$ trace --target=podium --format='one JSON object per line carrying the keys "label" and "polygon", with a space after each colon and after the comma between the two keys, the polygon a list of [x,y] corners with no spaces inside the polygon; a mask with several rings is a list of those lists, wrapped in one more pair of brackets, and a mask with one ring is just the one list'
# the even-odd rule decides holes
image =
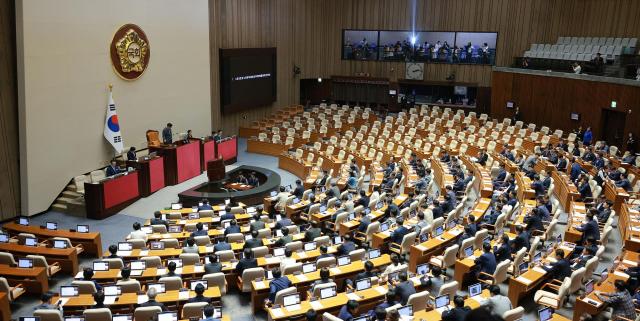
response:
{"label": "podium", "polygon": [[207,177],[208,175],[209,182],[219,181],[224,179],[226,174],[225,166],[224,161],[222,158],[218,158],[207,162]]}
{"label": "podium", "polygon": [[165,186],[164,161],[162,157],[154,157],[154,158],[135,161],[127,161],[126,163],[127,167],[132,167],[138,171],[139,175],[139,189],[141,197],[147,197]]}
{"label": "podium", "polygon": [[98,183],[85,183],[85,196],[87,217],[93,219],[103,219],[113,215],[140,198],[138,176],[138,171],[133,171],[123,175],[106,179]]}
{"label": "podium", "polygon": [[165,185],[169,186],[178,184],[196,176],[200,175],[201,171],[200,154],[200,140],[193,140],[187,143],[178,142],[179,145],[174,145],[155,147],[149,147],[149,152],[157,152],[164,160],[164,173]]}

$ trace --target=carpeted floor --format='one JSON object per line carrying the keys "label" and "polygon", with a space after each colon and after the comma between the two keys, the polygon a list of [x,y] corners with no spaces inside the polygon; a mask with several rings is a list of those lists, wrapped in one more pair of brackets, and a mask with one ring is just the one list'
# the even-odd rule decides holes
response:
{"label": "carpeted floor", "polygon": [[[100,232],[104,248],[123,240],[130,230],[133,222],[141,222],[151,217],[153,212],[168,205],[172,202],[176,202],[178,193],[206,181],[206,173],[175,186],[167,187],[146,198],[141,199],[110,218],[101,221],[97,221],[63,214],[55,212],[49,212],[32,218],[32,224],[40,225],[50,221],[58,222],[61,229],[75,228],[77,224],[89,224],[92,230]],[[232,291],[223,297],[223,313],[230,315],[233,321],[266,321],[266,313],[260,311],[256,316],[247,308],[250,304],[250,296]],[[259,166],[274,170],[281,175],[283,185],[293,184],[297,178],[289,172],[278,169],[278,162],[276,157],[246,153],[246,140],[240,138],[238,147],[239,153],[237,163],[226,168],[229,170],[241,165],[248,165]],[[24,295],[12,306],[12,317],[30,316],[34,307],[40,302],[36,296]],[[605,266],[610,266],[614,257],[622,246],[619,233],[616,229],[612,235],[603,259],[597,270],[601,271]],[[527,312],[524,320],[536,320],[538,306],[533,302],[532,295],[522,300],[521,304]],[[51,291],[58,291],[59,286],[71,283],[71,276],[59,276],[50,281]],[[574,295],[567,306],[557,312],[570,318],[573,313],[572,307],[575,300]],[[564,232],[566,225],[559,224],[556,228],[556,234]],[[89,264],[94,259],[82,258],[80,264]],[[508,285],[504,283],[501,287],[503,293],[507,294]],[[563,213],[559,221],[566,222],[566,213]],[[449,275],[453,275],[453,271],[449,271]],[[461,289],[463,293],[467,289]],[[472,194],[471,199],[476,196]]]}

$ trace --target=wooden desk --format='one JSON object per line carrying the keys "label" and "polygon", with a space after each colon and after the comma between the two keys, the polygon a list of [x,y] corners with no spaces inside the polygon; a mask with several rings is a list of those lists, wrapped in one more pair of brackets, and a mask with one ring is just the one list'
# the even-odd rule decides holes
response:
{"label": "wooden desk", "polygon": [[10,221],[2,226],[10,235],[16,235],[20,233],[30,233],[35,235],[39,238],[47,239],[55,237],[60,237],[69,238],[73,244],[82,244],[84,248],[84,253],[91,254],[96,257],[102,257],[102,246],[100,233],[96,232],[85,233],[73,232],[66,230],[49,230],[45,228],[41,228],[38,226],[24,226]]}
{"label": "wooden desk", "polygon": [[[186,265],[181,268],[176,269],[176,273],[180,275],[183,281],[187,280],[196,279],[205,274],[204,265]],[[110,269],[106,271],[94,271],[93,281],[94,280],[101,284],[114,283],[122,278],[120,269]],[[141,275],[131,275],[131,278],[140,281],[141,284],[156,280],[163,276],[167,273],[166,266],[164,271],[159,269],[156,267],[147,267],[142,273]],[[83,279],[82,270],[76,274],[74,278],[78,280]]]}
{"label": "wooden desk", "polygon": [[306,166],[300,163],[296,160],[288,155],[284,154],[280,154],[278,157],[278,168],[288,171],[300,178],[304,179],[311,170],[311,166]]}
{"label": "wooden desk", "polygon": [[587,210],[583,202],[571,202],[567,223],[567,227],[565,231],[564,240],[568,242],[576,243],[580,241],[582,238],[583,233],[576,228],[580,227],[586,220],[586,216]]}
{"label": "wooden desk", "polygon": [[46,268],[42,267],[25,268],[11,267],[8,265],[0,264],[0,275],[6,278],[10,286],[20,284],[24,285],[26,292],[34,294],[41,294],[49,290],[48,279]]}
{"label": "wooden desk", "polygon": [[531,199],[535,199],[535,191],[531,187],[531,180],[529,177],[525,176],[523,172],[515,172],[515,177],[516,183],[519,187],[517,193],[518,200],[521,202]]}
{"label": "wooden desk", "polygon": [[[597,283],[594,287],[594,292],[591,293],[585,297],[581,296],[576,298],[576,302],[574,308],[573,320],[578,321],[581,315],[585,313],[596,315],[602,312],[606,306],[595,294],[595,291],[605,292],[615,292],[614,282],[619,279],[626,282],[630,277],[619,269],[618,270],[608,273],[607,278],[603,281]],[[623,257],[630,263],[637,263],[640,258],[640,254],[633,252],[626,252]],[[626,262],[622,261],[624,265]]]}
{"label": "wooden desk", "polygon": [[115,214],[140,198],[138,172],[133,171],[120,176],[106,179],[97,183],[85,183],[85,196],[87,217],[93,219],[103,219]]}
{"label": "wooden desk", "polygon": [[617,214],[621,212],[622,205],[629,199],[630,195],[622,188],[617,186],[610,180],[606,180],[604,184],[603,191],[607,199],[613,202],[613,208]]}
{"label": "wooden desk", "polygon": [[[538,289],[541,285],[549,279],[549,274],[540,267],[534,267],[536,268],[531,268],[524,273],[516,277],[511,277],[509,280],[509,285],[508,296],[511,301],[513,306],[519,306],[519,301],[533,291]],[[568,247],[564,244],[559,247],[565,251],[565,257],[570,256],[574,248]]]}
{"label": "wooden desk", "polygon": [[[94,303],[93,295],[89,294],[82,294],[76,297],[66,298],[62,298],[63,302],[62,305],[64,308],[64,314],[76,314],[78,310],[82,310],[91,307]],[[136,293],[125,293],[117,297],[117,301],[107,305],[112,309],[121,309],[129,307],[133,312],[133,309],[137,304],[148,301],[146,294],[140,296]],[[175,304],[179,306],[183,305],[188,299],[195,296],[195,291],[188,291],[188,296],[181,297],[178,290],[174,290],[163,293],[159,293],[156,298],[156,301],[164,303]],[[204,296],[219,301],[221,297],[221,293],[217,287],[205,289]],[[61,298],[56,295],[52,300],[52,302],[56,302]]]}
{"label": "wooden desk", "polygon": [[555,194],[559,201],[564,211],[568,212],[570,208],[571,202],[579,198],[580,195],[576,187],[567,175],[568,174],[558,171],[554,171],[552,174],[552,178],[554,182],[555,186]]}
{"label": "wooden desk", "polygon": [[0,251],[4,251],[19,255],[20,256],[24,256],[32,254],[45,256],[49,264],[57,261],[60,265],[62,271],[75,275],[78,271],[78,256],[75,248],[60,249],[50,248],[39,246],[34,247],[30,246],[20,245],[13,243],[0,243]]}
{"label": "wooden desk", "polygon": [[[442,320],[441,312],[435,309],[429,309],[431,310],[414,311],[413,320]],[[491,296],[488,289],[484,289],[480,295],[480,299],[475,297],[473,298],[469,298],[465,299],[465,306],[470,307],[468,308],[475,309],[481,307],[481,302],[490,297]],[[454,306],[453,300],[450,301],[450,307],[453,308]]]}
{"label": "wooden desk", "polygon": [[[345,279],[351,279],[358,273],[364,271],[364,261],[355,261],[350,264],[344,266],[331,268],[330,273],[331,277],[336,284],[338,288],[343,288]],[[310,285],[315,281],[320,279],[320,270],[314,272],[303,274],[286,276],[291,280],[293,286],[297,287],[302,300],[310,300],[305,293],[310,289]],[[252,280],[252,286],[251,299],[253,312],[263,307],[264,300],[269,296],[269,285],[270,281],[265,280],[257,282]],[[390,257],[387,253],[375,259],[371,260],[375,267],[379,269],[391,263]]]}
{"label": "wooden desk", "polygon": [[11,311],[7,293],[5,292],[0,292],[0,311],[2,311],[0,314],[0,321],[10,321],[11,319]]}
{"label": "wooden desk", "polygon": [[619,228],[620,234],[621,232],[621,237],[624,243],[624,248],[629,251],[640,252],[640,212],[634,209],[628,204],[622,204],[619,216],[619,226],[629,227],[627,228]]}
{"label": "wooden desk", "polygon": [[256,139],[247,139],[247,152],[252,153],[256,153],[274,156],[277,157],[285,152],[290,146],[282,144],[273,143],[270,141],[260,141]]}

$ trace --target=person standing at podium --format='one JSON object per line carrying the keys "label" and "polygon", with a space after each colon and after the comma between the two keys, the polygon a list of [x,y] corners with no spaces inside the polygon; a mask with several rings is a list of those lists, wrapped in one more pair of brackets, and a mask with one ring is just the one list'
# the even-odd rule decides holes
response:
{"label": "person standing at podium", "polygon": [[117,165],[116,161],[114,160],[112,160],[110,164],[106,169],[106,176],[109,177],[116,175],[122,172],[122,171]]}
{"label": "person standing at podium", "polygon": [[172,123],[167,123],[166,127],[163,129],[162,134],[163,143],[166,144],[172,144]]}
{"label": "person standing at podium", "polygon": [[136,152],[135,147],[132,146],[127,153],[127,160],[130,161],[135,161],[137,159],[136,154]]}

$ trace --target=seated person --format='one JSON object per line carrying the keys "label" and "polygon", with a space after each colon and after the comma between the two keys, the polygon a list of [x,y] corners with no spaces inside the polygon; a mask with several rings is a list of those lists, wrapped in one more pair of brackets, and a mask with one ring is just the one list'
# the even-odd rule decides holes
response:
{"label": "seated person", "polygon": [[543,269],[551,275],[553,279],[560,280],[564,280],[565,277],[571,276],[572,271],[571,266],[569,262],[565,257],[563,249],[558,248],[555,252],[555,257],[556,261],[549,266],[542,266]]}
{"label": "seated person", "polygon": [[315,221],[311,221],[310,223],[310,227],[306,230],[304,234],[304,238],[305,242],[310,242],[314,240],[316,238],[321,236],[322,235],[322,231],[319,227],[317,222]]}
{"label": "seated person", "polygon": [[595,295],[602,301],[610,306],[613,310],[611,314],[611,320],[616,320],[622,317],[631,320],[635,320],[637,314],[636,313],[634,308],[633,299],[627,289],[624,281],[619,279],[614,281],[615,292],[607,293],[603,293],[596,290]]}
{"label": "seated person", "polygon": [[295,183],[296,187],[294,189],[293,193],[292,193],[296,198],[301,199],[302,199],[304,192],[304,188],[302,183],[300,180],[296,180]]}
{"label": "seated person", "polygon": [[61,310],[61,308],[60,304],[51,304],[51,300],[53,296],[51,292],[44,292],[41,296],[41,303],[34,308],[34,312],[36,310]]}
{"label": "seated person", "polygon": [[97,293],[102,291],[102,287],[97,281],[92,279],[94,275],[94,270],[90,267],[85,267],[83,270],[83,281],[90,281],[94,283]]}
{"label": "seated person", "polygon": [[395,288],[396,294],[402,304],[406,305],[410,296],[416,293],[415,287],[412,280],[408,280],[407,272],[402,271],[398,275],[398,280],[395,284]]}
{"label": "seated person", "polygon": [[199,249],[195,242],[195,239],[191,237],[189,237],[186,241],[186,243],[184,247],[182,249],[182,253],[193,253],[197,254],[199,253]]}
{"label": "seated person", "polygon": [[344,305],[342,307],[339,312],[338,317],[344,321],[351,321],[355,318],[354,317],[358,315],[358,311],[359,305],[358,301],[354,300],[348,300],[348,302]]}
{"label": "seated person", "polygon": [[141,229],[141,225],[139,222],[135,222],[134,224],[133,222],[133,231],[129,233],[129,234],[126,238],[127,240],[132,239],[141,239],[145,241],[146,242],[148,238],[147,234],[143,231]]}
{"label": "seated person", "polygon": [[281,228],[293,225],[295,224],[291,221],[291,219],[285,216],[283,216],[275,225],[274,227],[277,229],[281,229]]}
{"label": "seated person", "polygon": [[456,295],[454,298],[454,308],[449,310],[445,310],[442,314],[442,321],[464,321],[467,315],[471,312],[471,308],[465,306],[465,302],[463,297]]}
{"label": "seated person", "polygon": [[484,301],[482,305],[490,308],[492,312],[499,316],[503,316],[506,311],[512,310],[512,305],[510,299],[506,296],[501,294],[500,287],[496,285],[492,285],[490,288],[491,297]]}
{"label": "seated person", "polygon": [[270,282],[269,298],[268,298],[271,303],[275,302],[275,298],[277,293],[278,292],[292,286],[292,283],[287,276],[282,276],[282,271],[278,268],[273,268],[272,271],[273,278]]}
{"label": "seated person", "polygon": [[352,251],[353,251],[357,249],[356,244],[353,242],[351,234],[345,234],[343,238],[343,243],[338,246],[338,255],[347,255]]}
{"label": "seated person", "polygon": [[575,270],[586,266],[587,261],[594,257],[595,253],[592,247],[584,247],[582,253],[577,257],[571,260],[572,265],[570,266]]}
{"label": "seated person", "polygon": [[284,273],[285,269],[289,266],[296,264],[296,260],[292,257],[293,251],[290,249],[285,249],[285,257],[281,259],[280,264],[280,271]]}
{"label": "seated person", "polygon": [[[485,273],[491,275],[495,272],[497,264],[495,255],[491,251],[491,245],[488,241],[482,244],[483,250],[483,254],[476,258],[475,262],[478,273]],[[483,274],[479,274],[477,278],[483,278]]]}
{"label": "seated person", "polygon": [[204,199],[200,202],[203,204],[198,206],[198,211],[209,210],[213,210],[213,207],[209,204],[209,200],[208,199]]}
{"label": "seated person", "polygon": [[493,252],[496,259],[496,262],[499,263],[508,259],[511,259],[511,254],[509,244],[509,236],[505,234],[503,234],[498,244],[494,245]]}
{"label": "seated person", "polygon": [[279,230],[281,230],[282,235],[274,244],[275,246],[280,247],[281,247],[293,241],[293,239],[291,235],[289,235],[289,230],[287,227],[283,227]]}
{"label": "seated person", "polygon": [[104,292],[101,290],[100,290],[94,293],[93,292],[93,296],[95,303],[91,308],[94,309],[103,308],[107,308],[107,307],[104,303],[105,297]]}
{"label": "seated person", "polygon": [[118,246],[114,244],[113,244],[108,247],[109,256],[108,254],[107,258],[120,258],[117,254],[118,250]]}
{"label": "seated person", "polygon": [[238,227],[236,220],[234,219],[230,221],[230,225],[224,230],[224,235],[227,236],[228,234],[237,233],[241,233],[241,229],[239,225]]}
{"label": "seated person", "polygon": [[264,245],[262,239],[259,238],[259,233],[257,230],[253,230],[252,232],[251,230],[251,238],[246,240],[245,240],[243,248],[248,248],[252,249],[258,247],[260,247]]}
{"label": "seated person", "polygon": [[386,277],[390,274],[394,273],[401,270],[406,270],[407,266],[407,265],[402,262],[400,258],[397,254],[393,253],[390,258],[391,260],[391,264],[387,265],[385,269],[381,275],[382,277]]}
{"label": "seated person", "polygon": [[200,236],[208,236],[208,233],[205,229],[204,231],[204,226],[202,222],[198,222],[197,224],[196,222],[196,231],[195,231],[191,233],[191,237]]}
{"label": "seated person", "polygon": [[250,231],[258,231],[265,228],[267,226],[266,225],[264,221],[263,222],[259,213],[257,213],[253,215],[253,219],[251,223],[250,221]]}
{"label": "seated person", "polygon": [[113,159],[110,163],[110,164],[106,169],[106,176],[108,177],[112,177],[124,171],[119,167],[117,166],[117,162],[114,160]]}
{"label": "seated person", "polygon": [[175,276],[179,276],[181,275],[176,272],[177,268],[177,264],[174,262],[169,262],[167,265],[167,274],[164,276],[170,277]]}
{"label": "seated person", "polygon": [[226,206],[224,211],[226,211],[220,217],[220,221],[233,220],[235,219],[235,214],[231,213],[231,208],[230,206]]}
{"label": "seated person", "polygon": [[222,272],[222,265],[219,261],[218,256],[214,254],[210,254],[209,256],[208,254],[208,262],[204,265],[205,273],[205,274],[209,274]]}
{"label": "seated person", "polygon": [[240,276],[241,277],[245,269],[258,267],[257,266],[257,260],[253,257],[253,253],[251,249],[247,248],[243,250],[243,257],[238,262],[235,269],[236,275]]}
{"label": "seated person", "polygon": [[227,242],[226,238],[222,238],[218,240],[218,241],[214,246],[214,252],[230,250],[232,249],[231,245]]}
{"label": "seated person", "polygon": [[164,304],[160,302],[156,301],[157,292],[156,288],[148,288],[147,293],[148,301],[139,305],[139,307],[149,307],[156,306],[161,308],[163,312],[168,311],[168,310]]}
{"label": "seated person", "polygon": [[213,318],[213,317],[215,310],[214,306],[212,305],[208,305],[204,307],[203,310],[204,319],[200,319],[199,321],[218,321],[221,319],[217,319]]}
{"label": "seated person", "polygon": [[150,225],[164,225],[168,228],[169,223],[167,221],[162,219],[162,213],[159,211],[155,211],[154,213],[154,217],[150,219]]}
{"label": "seated person", "polygon": [[328,247],[325,245],[321,245],[319,248],[320,254],[317,259],[318,260],[329,257],[334,257],[334,255],[328,253]]}
{"label": "seated person", "polygon": [[403,225],[404,224],[404,220],[402,217],[398,217],[396,220],[398,227],[394,230],[389,239],[392,243],[401,244],[403,239],[405,235],[409,234],[412,231]]}
{"label": "seated person", "polygon": [[317,287],[323,284],[327,284],[335,281],[330,277],[330,272],[328,268],[325,267],[320,269],[319,273],[320,279],[317,280],[312,283],[309,289],[308,297],[312,297],[312,295],[316,288]]}
{"label": "seated person", "polygon": [[195,297],[189,298],[186,303],[191,303],[204,302],[211,303],[211,299],[204,296],[205,289],[204,285],[200,284],[197,284],[194,290],[195,294],[196,293]]}

